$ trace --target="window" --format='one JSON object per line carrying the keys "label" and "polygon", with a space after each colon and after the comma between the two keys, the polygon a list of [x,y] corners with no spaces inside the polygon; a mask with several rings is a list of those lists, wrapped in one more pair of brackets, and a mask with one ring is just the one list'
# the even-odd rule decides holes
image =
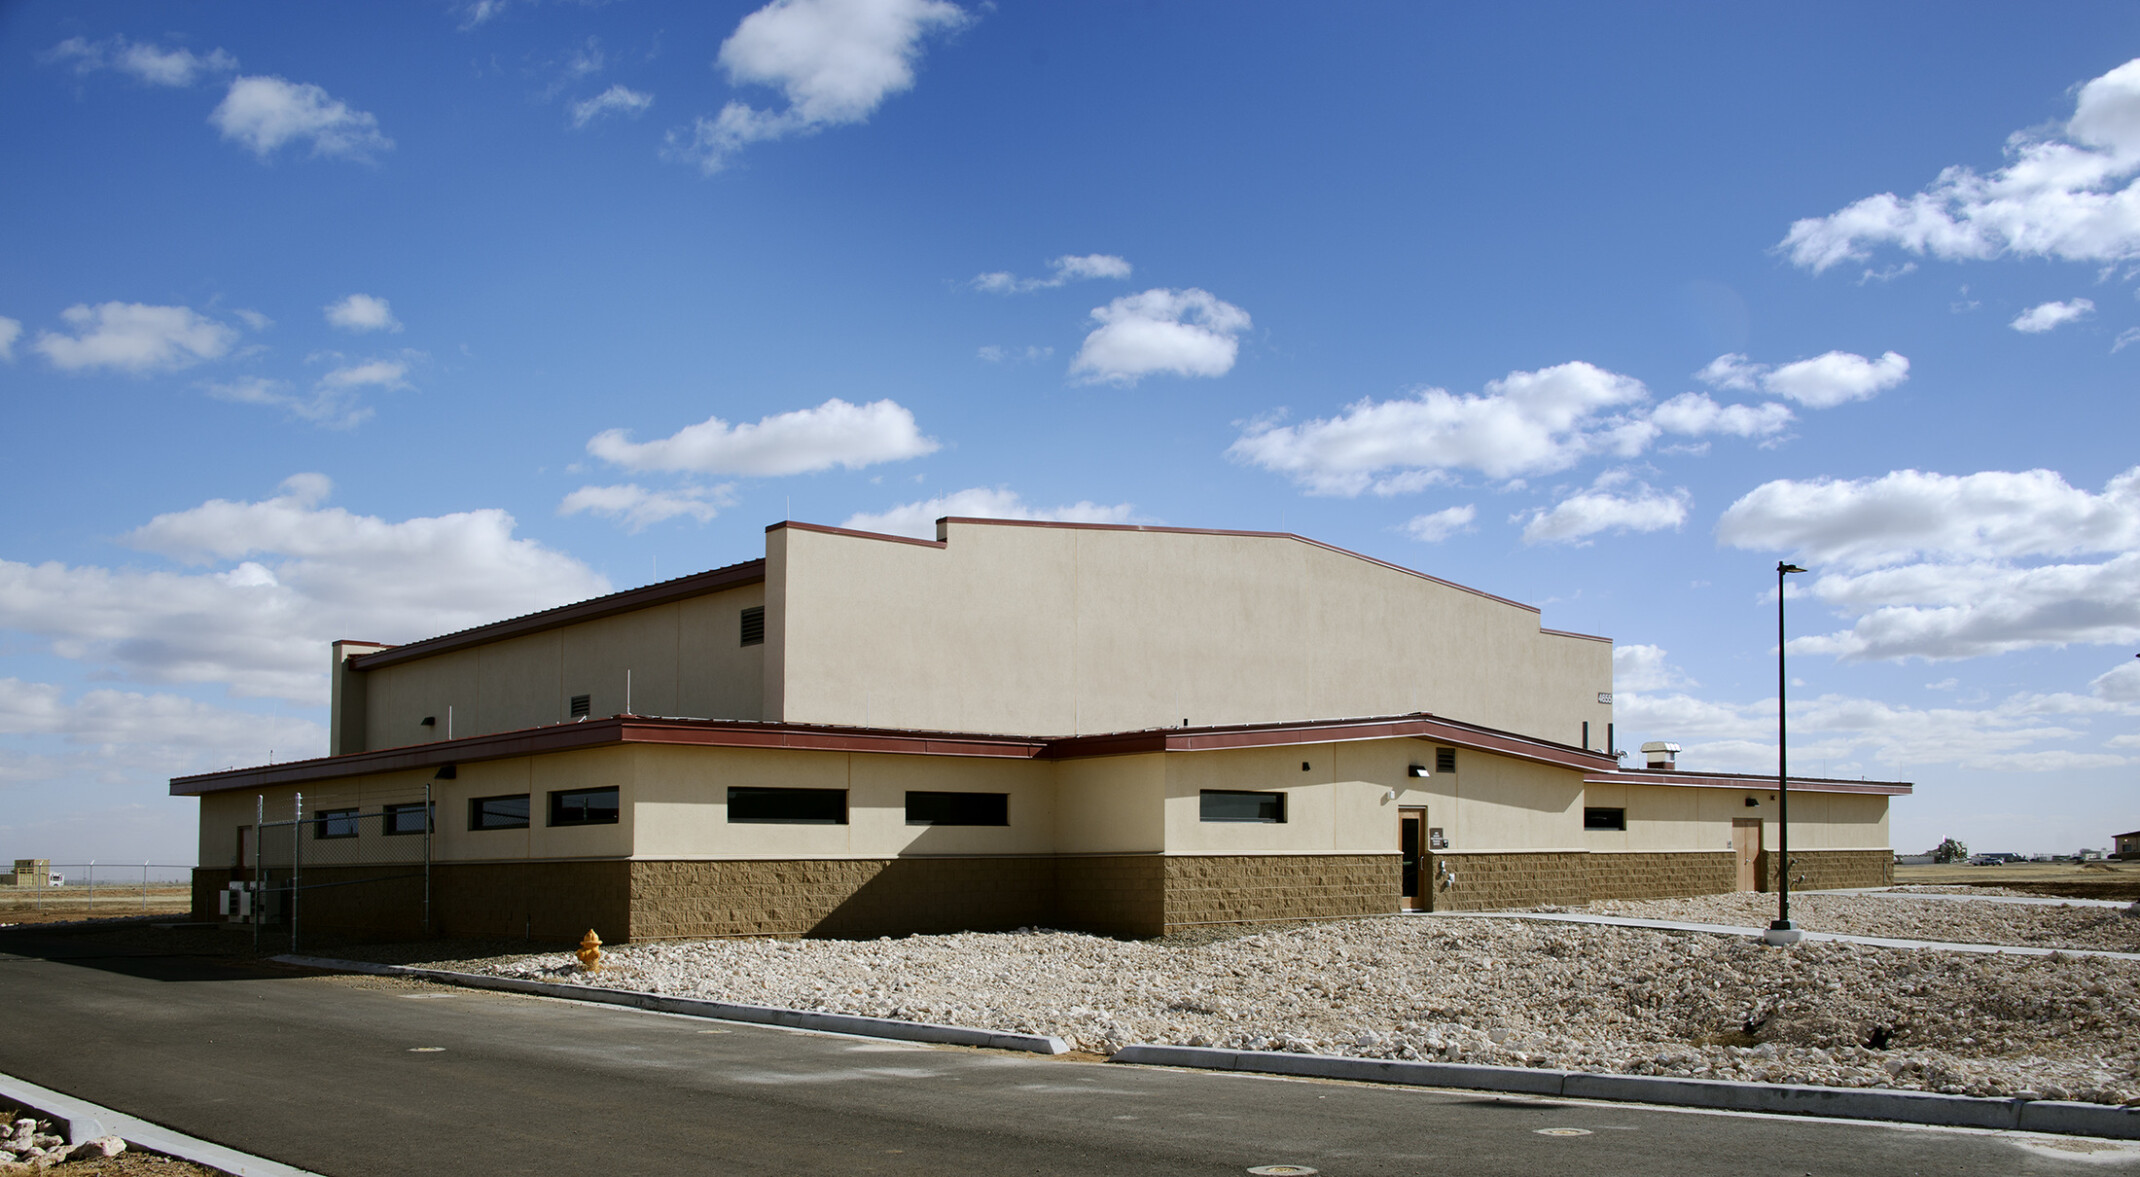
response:
{"label": "window", "polygon": [[383,833],[389,835],[409,835],[426,833],[429,828],[429,806],[422,802],[387,805],[382,809]]}
{"label": "window", "polygon": [[1589,830],[1626,830],[1625,808],[1585,807],[1584,812],[1584,829]]}
{"label": "window", "polygon": [[598,824],[616,824],[619,819],[619,789],[615,786],[603,788],[556,791],[549,793],[549,825],[554,826],[568,826]]}
{"label": "window", "polygon": [[848,825],[846,790],[757,787],[730,787],[727,792],[727,810],[729,823]]}
{"label": "window", "polygon": [[742,609],[740,616],[740,645],[745,646],[755,645],[764,643],[764,617],[765,611],[763,605]]}
{"label": "window", "polygon": [[1206,822],[1285,823],[1285,793],[1203,789],[1200,793],[1200,820]]}
{"label": "window", "polygon": [[1437,747],[1435,771],[1439,773],[1453,773],[1457,771],[1457,749],[1450,747]]}
{"label": "window", "polygon": [[528,829],[530,812],[529,794],[471,799],[469,806],[468,830]]}
{"label": "window", "polygon": [[358,810],[353,808],[318,811],[314,819],[314,839],[355,838],[359,834]]}
{"label": "window", "polygon": [[589,716],[591,711],[591,696],[582,694],[569,697],[569,714],[571,718],[584,718]]}
{"label": "window", "polygon": [[905,794],[906,824],[912,826],[1008,826],[1007,794],[922,791],[909,791]]}

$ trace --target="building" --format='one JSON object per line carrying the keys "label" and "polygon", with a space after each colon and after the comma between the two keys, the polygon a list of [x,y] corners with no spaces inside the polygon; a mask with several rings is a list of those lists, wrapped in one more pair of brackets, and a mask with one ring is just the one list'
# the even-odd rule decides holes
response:
{"label": "building", "polygon": [[2140,829],[2130,832],[2114,835],[2111,857],[2117,859],[2133,859],[2140,858]]}
{"label": "building", "polygon": [[[176,778],[171,791],[202,799],[196,906],[206,919],[225,883],[283,863],[263,836],[296,829],[307,884],[379,878],[378,888],[317,886],[305,910],[387,930],[416,918],[447,934],[574,936],[592,924],[608,939],[755,934],[855,935],[1045,925],[1141,936],[1199,923],[1379,914],[1409,908],[1478,908],[1766,888],[1777,873],[1774,780],[1680,771],[1662,750],[1642,770],[1622,770],[1614,746],[1610,640],[1542,628],[1537,609],[1292,535],[945,518],[933,542],[786,522],[768,528],[763,558],[408,645],[334,642],[331,754],[320,759]],[[1909,784],[1793,779],[1794,886],[1857,886],[1891,879],[1886,805]],[[378,864],[415,861],[421,844],[428,909],[419,908]],[[303,793],[306,826],[275,828]]]}

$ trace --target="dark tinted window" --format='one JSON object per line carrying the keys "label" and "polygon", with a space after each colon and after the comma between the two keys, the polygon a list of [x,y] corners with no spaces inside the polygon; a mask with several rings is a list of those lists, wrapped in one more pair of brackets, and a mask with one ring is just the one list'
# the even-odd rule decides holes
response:
{"label": "dark tinted window", "polygon": [[593,824],[616,824],[619,818],[619,790],[615,786],[605,788],[557,791],[549,793],[549,825],[562,826]]}
{"label": "dark tinted window", "polygon": [[755,787],[729,787],[728,792],[728,821],[732,823],[824,824],[829,825],[847,824],[847,790]]}
{"label": "dark tinted window", "polygon": [[1205,790],[1200,792],[1200,819],[1205,822],[1284,823],[1285,819],[1285,794],[1272,792]]}
{"label": "dark tinted window", "polygon": [[1585,807],[1584,812],[1584,829],[1589,830],[1625,830],[1625,808]]}
{"label": "dark tinted window", "polygon": [[427,805],[417,802],[384,806],[382,813],[383,833],[390,835],[419,834],[425,833],[428,827],[427,816]]}
{"label": "dark tinted window", "polygon": [[521,829],[529,826],[530,804],[529,794],[514,795],[472,799],[469,804],[468,829],[473,830]]}
{"label": "dark tinted window", "polygon": [[1008,826],[1007,794],[922,791],[908,791],[905,796],[906,825]]}
{"label": "dark tinted window", "polygon": [[353,808],[319,811],[314,818],[315,839],[348,838],[356,837],[359,831],[358,811]]}

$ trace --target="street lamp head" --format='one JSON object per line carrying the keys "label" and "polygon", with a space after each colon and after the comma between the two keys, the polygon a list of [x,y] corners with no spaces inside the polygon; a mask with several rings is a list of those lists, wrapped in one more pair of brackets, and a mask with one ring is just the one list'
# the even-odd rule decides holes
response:
{"label": "street lamp head", "polygon": [[1779,562],[1777,569],[1778,574],[1803,573],[1808,570],[1794,564]]}

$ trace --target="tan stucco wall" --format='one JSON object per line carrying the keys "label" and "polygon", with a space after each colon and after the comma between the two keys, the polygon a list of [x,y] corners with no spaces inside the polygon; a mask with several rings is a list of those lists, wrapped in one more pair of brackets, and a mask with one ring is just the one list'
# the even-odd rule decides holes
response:
{"label": "tan stucco wall", "polygon": [[[740,646],[739,619],[742,609],[765,603],[764,584],[751,585],[345,676],[344,696],[361,687],[364,695],[364,748],[342,747],[343,752],[404,746],[448,738],[449,708],[453,736],[462,737],[567,721],[571,696],[589,694],[591,716],[607,716],[627,711],[626,680],[630,671],[630,711],[642,715],[729,719],[761,719],[766,645]],[[433,727],[420,725],[426,715],[437,719]]]}
{"label": "tan stucco wall", "polygon": [[[1580,772],[1462,748],[1457,751],[1457,771],[1404,780],[1397,806],[1428,808],[1428,826],[1443,829],[1451,852],[1500,849],[1557,850],[1584,848],[1581,835],[1583,783]],[[1433,766],[1434,744],[1418,740],[1420,763]]]}
{"label": "tan stucco wall", "polygon": [[789,721],[1044,735],[1406,713],[1423,710],[1572,745],[1589,721],[1593,745],[1602,747],[1612,708],[1596,697],[1612,689],[1610,643],[1543,633],[1530,610],[1292,538],[951,523],[943,547],[787,528],[767,534],[768,621],[783,628],[777,666],[768,666],[768,710]]}

